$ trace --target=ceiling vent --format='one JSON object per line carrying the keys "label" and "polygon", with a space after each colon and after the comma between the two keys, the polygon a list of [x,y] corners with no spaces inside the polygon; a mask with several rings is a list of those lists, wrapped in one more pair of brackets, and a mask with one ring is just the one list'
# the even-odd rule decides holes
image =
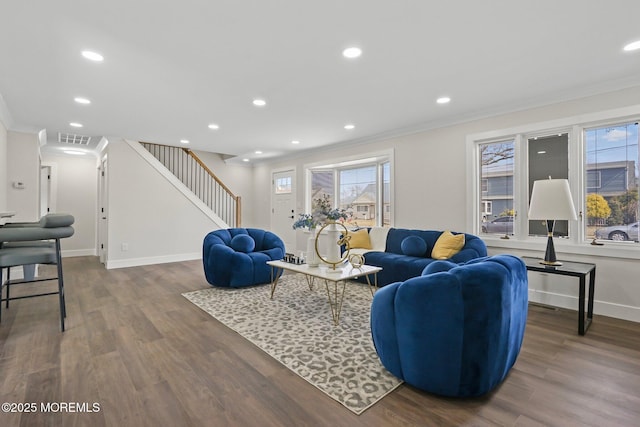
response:
{"label": "ceiling vent", "polygon": [[63,143],[77,145],[88,145],[92,137],[89,136],[73,134],[62,133],[58,133],[58,142]]}

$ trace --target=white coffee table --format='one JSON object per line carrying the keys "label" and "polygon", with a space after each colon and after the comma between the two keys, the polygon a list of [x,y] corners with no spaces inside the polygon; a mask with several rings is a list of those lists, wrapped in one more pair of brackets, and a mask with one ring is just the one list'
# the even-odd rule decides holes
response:
{"label": "white coffee table", "polygon": [[[276,273],[279,269],[302,274],[307,281],[310,290],[313,290],[313,285],[316,278],[324,280],[334,325],[338,326],[342,306],[344,299],[346,284],[348,280],[364,276],[369,286],[372,296],[377,288],[377,274],[383,268],[369,265],[364,265],[358,268],[354,268],[347,264],[340,269],[333,272],[330,266],[309,267],[305,264],[298,265],[281,261],[268,261],[267,264],[271,266],[271,299],[273,299],[280,275]],[[339,283],[342,283],[342,290],[339,289]],[[370,280],[373,275],[373,282]],[[330,284],[333,283],[332,290]]]}

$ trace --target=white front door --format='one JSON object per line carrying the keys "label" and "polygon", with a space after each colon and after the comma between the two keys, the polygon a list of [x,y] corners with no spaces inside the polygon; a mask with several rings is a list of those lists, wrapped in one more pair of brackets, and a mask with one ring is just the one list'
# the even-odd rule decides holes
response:
{"label": "white front door", "polygon": [[106,265],[108,258],[108,250],[107,246],[108,242],[108,220],[107,216],[108,212],[108,163],[106,157],[102,162],[99,171],[99,189],[100,193],[99,197],[98,218],[98,251],[100,262]]}
{"label": "white front door", "polygon": [[272,231],[284,241],[287,252],[294,252],[296,245],[295,238],[296,234],[292,227],[295,217],[296,194],[295,189],[295,170],[286,170],[288,171],[274,172],[272,175],[272,210],[271,227]]}

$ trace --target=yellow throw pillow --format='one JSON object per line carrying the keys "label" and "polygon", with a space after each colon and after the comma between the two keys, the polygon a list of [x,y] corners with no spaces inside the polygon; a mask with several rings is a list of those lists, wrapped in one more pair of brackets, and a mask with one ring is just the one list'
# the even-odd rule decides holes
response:
{"label": "yellow throw pillow", "polygon": [[369,236],[367,229],[361,229],[354,232],[349,231],[348,236],[350,236],[350,248],[354,248],[371,249],[371,244]]}
{"label": "yellow throw pillow", "polygon": [[448,259],[459,252],[465,246],[465,235],[461,234],[453,235],[449,230],[443,232],[436,242],[432,252],[432,258],[437,259]]}

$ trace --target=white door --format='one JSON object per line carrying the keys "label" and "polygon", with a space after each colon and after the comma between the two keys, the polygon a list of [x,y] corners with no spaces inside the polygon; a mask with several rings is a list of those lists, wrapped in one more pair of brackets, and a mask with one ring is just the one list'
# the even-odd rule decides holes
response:
{"label": "white door", "polygon": [[102,162],[99,171],[99,186],[100,193],[99,197],[98,218],[98,252],[101,263],[106,264],[107,260],[107,248],[108,238],[107,227],[108,223],[107,218],[108,197],[107,186],[108,181],[107,178],[107,159],[105,158]]}
{"label": "white door", "polygon": [[50,212],[51,183],[51,166],[46,166],[42,165],[40,169],[40,218]]}
{"label": "white door", "polygon": [[272,231],[284,241],[287,252],[293,253],[296,246],[296,234],[292,227],[295,217],[296,196],[295,187],[295,170],[287,170],[289,171],[274,172],[272,175],[272,210],[271,227]]}

